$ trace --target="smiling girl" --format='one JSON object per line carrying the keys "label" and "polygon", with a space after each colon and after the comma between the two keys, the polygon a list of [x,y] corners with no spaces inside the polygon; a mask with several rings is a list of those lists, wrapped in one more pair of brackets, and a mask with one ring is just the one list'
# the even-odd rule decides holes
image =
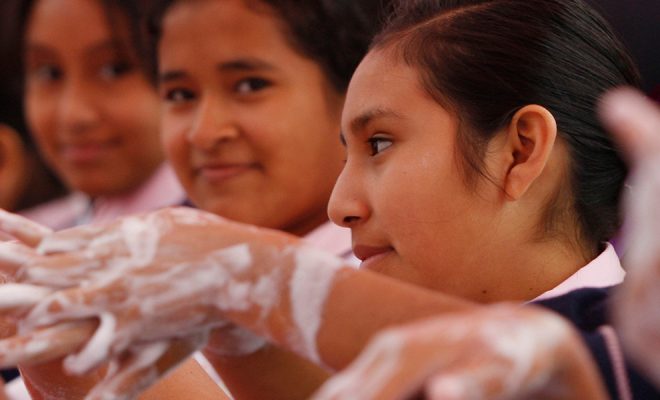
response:
{"label": "smiling girl", "polygon": [[159,105],[157,93],[147,77],[147,66],[138,59],[139,18],[142,12],[140,3],[126,1],[77,0],[73,2],[57,0],[26,0],[21,2],[18,31],[21,35],[26,119],[40,151],[51,167],[75,194],[65,202],[54,203],[26,213],[28,217],[58,229],[82,223],[93,223],[109,221],[118,216],[183,203],[184,195],[169,167],[165,165],[159,132]]}
{"label": "smiling girl", "polygon": [[[350,77],[379,26],[383,6],[379,0],[365,0],[357,2],[311,1],[305,2],[224,0],[220,1],[159,1],[153,15],[154,44],[146,53],[157,55],[155,76],[160,92],[162,138],[168,159],[195,206],[233,220],[281,230],[304,237],[305,241],[353,262],[348,229],[339,228],[328,221],[327,204],[334,184],[343,164],[343,148],[337,139],[344,96]],[[290,397],[294,386],[305,397],[328,375],[323,370],[287,352],[268,346],[248,332],[230,327],[215,335],[218,342],[239,340],[257,343],[254,351],[242,358],[236,350],[215,352],[208,355],[221,370],[224,379],[236,395],[263,398],[284,387]],[[307,371],[314,378],[310,383],[292,382],[286,366]],[[153,393],[153,397],[172,396],[171,386],[169,392]],[[254,386],[255,370],[259,371],[260,385]],[[39,381],[34,373],[30,380]]]}

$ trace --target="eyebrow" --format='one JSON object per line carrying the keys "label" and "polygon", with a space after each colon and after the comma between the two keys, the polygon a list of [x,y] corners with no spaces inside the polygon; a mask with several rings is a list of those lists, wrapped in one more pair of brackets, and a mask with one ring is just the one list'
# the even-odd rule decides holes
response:
{"label": "eyebrow", "polygon": [[358,132],[365,129],[372,121],[376,119],[387,118],[404,119],[401,115],[391,109],[379,107],[372,109],[368,110],[353,119],[350,123],[351,132]]}
{"label": "eyebrow", "polygon": [[[96,43],[90,47],[85,49],[84,52],[87,57],[101,51],[108,50],[116,50],[120,47],[117,45],[117,41],[110,39],[97,43]],[[55,51],[51,46],[42,43],[38,42],[28,42],[25,47],[25,51],[44,52],[53,52]]]}
{"label": "eyebrow", "polygon": [[[216,68],[221,72],[242,71],[270,71],[278,69],[273,65],[264,61],[252,58],[242,58],[219,63]],[[170,71],[167,71],[159,75],[159,82],[164,83],[186,78],[189,75],[183,70],[174,70]]]}
{"label": "eyebrow", "polygon": [[267,70],[273,70],[277,69],[275,66],[269,63],[262,60],[251,58],[241,58],[220,63],[217,68],[222,71],[244,71]]}
{"label": "eyebrow", "polygon": [[[121,51],[121,47],[118,41],[112,39],[108,39],[94,44],[88,48],[84,49],[84,53],[85,57],[94,57],[98,53],[110,50],[113,51]],[[33,43],[27,43],[26,48],[26,52],[43,53],[55,53],[56,51],[48,45],[37,42]]]}

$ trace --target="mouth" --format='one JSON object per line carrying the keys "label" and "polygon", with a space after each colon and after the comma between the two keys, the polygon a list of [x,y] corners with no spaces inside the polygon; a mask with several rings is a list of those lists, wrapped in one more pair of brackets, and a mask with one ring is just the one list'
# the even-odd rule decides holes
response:
{"label": "mouth", "polygon": [[393,253],[394,248],[390,246],[377,246],[356,245],[353,247],[353,251],[356,257],[362,261],[359,268],[369,268],[375,264],[382,259]]}
{"label": "mouth", "polygon": [[220,183],[239,176],[249,171],[257,169],[257,164],[253,163],[208,163],[200,166],[195,169],[195,173],[209,183]]}
{"label": "mouth", "polygon": [[117,140],[107,140],[105,141],[86,142],[74,143],[69,143],[61,145],[61,155],[68,161],[75,164],[87,164],[95,162],[107,155],[111,151],[118,147],[121,141]]}

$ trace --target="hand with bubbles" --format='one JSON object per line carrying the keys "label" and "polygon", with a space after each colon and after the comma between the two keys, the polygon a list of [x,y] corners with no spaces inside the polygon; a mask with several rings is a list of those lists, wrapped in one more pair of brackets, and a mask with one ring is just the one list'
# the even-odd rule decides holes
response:
{"label": "hand with bubbles", "polygon": [[293,260],[297,241],[288,235],[234,223],[201,211],[183,208],[173,208],[139,216],[123,218],[107,226],[85,226],[54,233],[7,213],[0,214],[1,229],[19,240],[0,244],[0,268],[10,282],[0,286],[0,311],[16,320],[17,334],[0,342],[0,366],[42,363],[64,355],[64,369],[71,374],[86,374],[109,362],[101,382],[89,393],[88,398],[131,398],[205,344],[211,331],[230,324],[224,316],[232,313],[244,315],[255,324],[266,319],[279,300],[280,286],[286,286],[287,276],[277,266]]}
{"label": "hand with bubbles", "polygon": [[632,166],[629,182],[630,188],[626,193],[625,203],[626,219],[626,228],[624,235],[627,250],[623,263],[627,271],[626,279],[615,299],[617,328],[621,335],[624,343],[624,349],[660,387],[660,182],[660,109],[657,104],[630,89],[621,89],[608,95],[602,102],[601,113],[604,121],[628,153]]}
{"label": "hand with bubbles", "polygon": [[544,399],[587,398],[602,399],[606,397],[593,365],[579,335],[570,327],[570,323],[551,312],[517,304],[497,304],[459,313],[446,315],[388,330],[378,335],[349,367],[328,381],[315,396],[313,400],[335,400],[353,398],[365,400],[400,400],[420,397],[431,400]]}

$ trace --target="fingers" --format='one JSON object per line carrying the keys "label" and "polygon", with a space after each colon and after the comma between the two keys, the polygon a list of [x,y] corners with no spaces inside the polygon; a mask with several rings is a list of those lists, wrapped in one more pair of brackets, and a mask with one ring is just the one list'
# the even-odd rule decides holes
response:
{"label": "fingers", "polygon": [[15,318],[10,317],[2,315],[0,318],[0,339],[3,339],[11,337],[15,335],[17,331],[17,324]]}
{"label": "fingers", "polygon": [[82,375],[99,366],[109,358],[116,333],[116,319],[109,313],[101,314],[100,323],[93,336],[79,353],[70,355],[66,357],[63,364],[66,371],[75,375]]}
{"label": "fingers", "polygon": [[39,244],[42,240],[53,232],[51,229],[18,215],[0,209],[0,230],[14,237],[29,246],[34,247]]}
{"label": "fingers", "polygon": [[169,347],[169,343],[165,342],[158,342],[133,348],[130,354],[123,360],[115,362],[110,368],[106,377],[86,396],[86,400],[125,399],[132,399],[154,382],[163,374],[156,365],[156,362],[165,354]]}
{"label": "fingers", "polygon": [[629,152],[635,157],[659,156],[660,152],[660,111],[656,104],[639,93],[631,89],[618,89],[606,95],[601,102],[600,113],[603,120],[607,126]]}
{"label": "fingers", "polygon": [[660,208],[658,201],[660,194],[660,108],[642,95],[630,89],[621,89],[606,96],[602,104],[602,114],[603,118],[614,134],[619,137],[632,156],[635,169],[629,181],[631,189],[626,192],[625,204],[627,213],[624,237],[629,249],[626,255],[626,263],[631,269],[658,268],[660,264],[660,252],[657,248],[660,244]]}
{"label": "fingers", "polygon": [[0,311],[7,312],[13,312],[28,308],[33,306],[45,298],[52,293],[52,289],[31,285],[6,283],[1,285],[0,286]]}
{"label": "fingers", "polygon": [[492,365],[488,368],[476,363],[472,365],[459,363],[458,365],[446,369],[430,378],[425,385],[426,398],[430,400],[463,400],[467,399],[474,400],[511,400],[525,398],[535,398],[534,394],[548,385],[549,374],[539,374],[538,379],[534,379],[517,382],[521,385],[507,385],[505,366]]}
{"label": "fingers", "polygon": [[207,334],[203,333],[191,336],[185,339],[172,342],[163,341],[135,347],[130,350],[130,354],[125,359],[115,362],[105,379],[90,392],[86,399],[92,400],[112,398],[113,399],[131,399],[137,397],[137,395],[185,360],[206,342]]}
{"label": "fingers", "polygon": [[87,322],[67,323],[56,326],[41,329],[22,335],[0,340],[0,368],[14,367],[19,364],[32,364],[45,362],[70,353],[79,348],[92,334],[96,325],[94,322],[88,321]]}
{"label": "fingers", "polygon": [[110,228],[101,226],[85,225],[57,232],[56,234],[45,237],[39,244],[37,249],[40,254],[53,254],[77,251],[84,249],[95,239],[99,240],[105,238],[104,229],[110,230]]}
{"label": "fingers", "polygon": [[31,261],[36,254],[34,250],[24,244],[17,242],[2,242],[0,245],[0,274],[4,275],[8,282],[16,278],[21,267]]}

